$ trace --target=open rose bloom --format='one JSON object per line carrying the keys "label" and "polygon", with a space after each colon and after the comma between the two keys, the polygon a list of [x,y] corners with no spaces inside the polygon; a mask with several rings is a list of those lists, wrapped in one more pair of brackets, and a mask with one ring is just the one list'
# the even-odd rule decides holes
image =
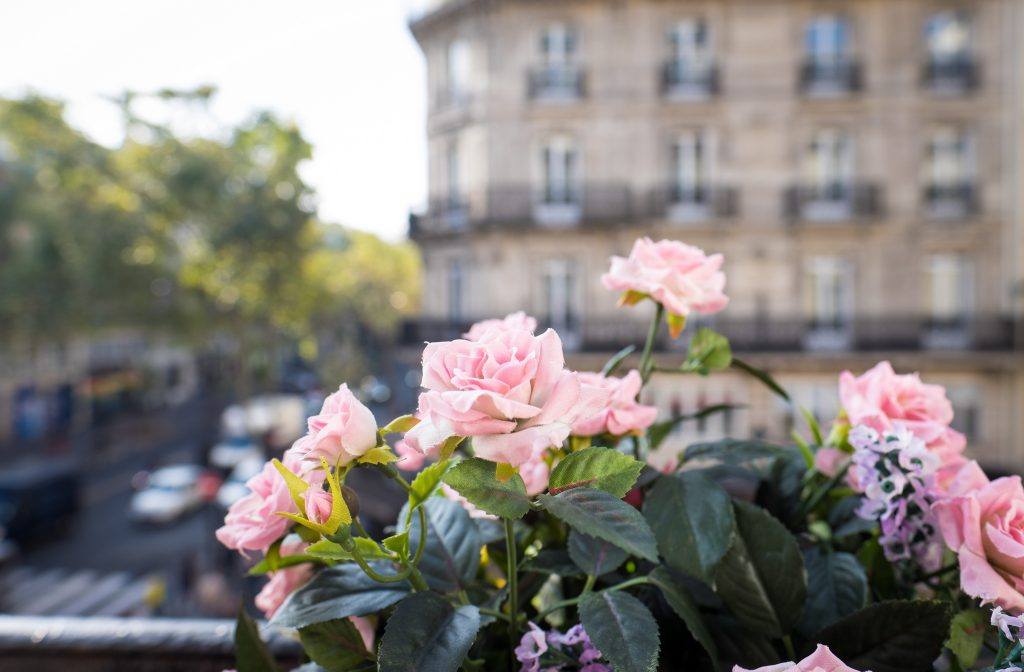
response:
{"label": "open rose bloom", "polygon": [[422,386],[427,390],[419,396],[418,415],[420,423],[407,434],[405,440],[426,454],[452,436],[472,437],[475,456],[519,467],[545,449],[563,444],[575,422],[594,413],[604,406],[609,396],[605,390],[584,383],[577,374],[566,369],[560,337],[551,329],[537,336],[524,329],[499,325],[486,331],[478,341],[460,340],[428,344],[424,350]]}
{"label": "open rose bloom", "polygon": [[953,408],[942,386],[923,383],[918,374],[897,375],[889,362],[881,362],[859,377],[846,370],[840,376],[839,391],[841,403],[848,416],[851,425],[866,425],[880,432],[893,429],[897,422],[908,428],[939,457],[941,464],[938,478],[939,484],[945,486],[966,462],[963,454],[966,444],[965,436],[950,427],[953,420]]}
{"label": "open rose bloom", "polygon": [[[724,292],[727,276],[720,270],[724,259],[721,254],[707,255],[701,249],[676,241],[663,240],[655,243],[647,237],[636,241],[628,257],[612,257],[610,270],[601,277],[602,282],[606,289],[623,293],[624,303],[631,304],[647,296],[663,306],[670,316],[685,318],[692,313],[712,314],[723,310],[729,302]],[[678,327],[672,328],[674,338],[683,327],[677,319]]]}
{"label": "open rose bloom", "polygon": [[963,591],[987,604],[994,604],[1015,615],[1024,614],[1024,491],[1020,476],[1005,477],[990,481],[974,461],[964,466],[950,484],[948,491],[949,498],[934,507],[942,535],[950,549],[957,553]]}
{"label": "open rose bloom", "polygon": [[633,369],[624,378],[617,378],[596,373],[579,373],[581,382],[606,391],[609,395],[609,403],[594,414],[577,421],[572,428],[572,434],[579,436],[594,436],[605,433],[616,435],[637,434],[641,433],[655,421],[658,411],[656,407],[639,404],[636,400],[643,383],[639,372]]}

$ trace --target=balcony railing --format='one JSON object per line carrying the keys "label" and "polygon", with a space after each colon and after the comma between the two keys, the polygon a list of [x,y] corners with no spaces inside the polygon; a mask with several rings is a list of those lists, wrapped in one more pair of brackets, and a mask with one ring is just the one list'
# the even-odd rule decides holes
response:
{"label": "balcony railing", "polygon": [[646,191],[637,191],[622,183],[586,183],[578,186],[554,185],[546,188],[523,185],[494,186],[479,193],[477,201],[463,197],[432,199],[426,213],[410,215],[409,234],[413,239],[457,234],[468,230],[485,231],[500,228],[564,229],[580,226],[604,228],[662,219],[684,222],[718,220],[735,217],[739,210],[739,193],[734,187],[712,186],[689,190],[668,186]]}
{"label": "balcony railing", "polygon": [[883,213],[882,188],[875,184],[860,184],[836,182],[824,185],[806,185],[792,186],[785,191],[783,207],[784,215],[790,222],[840,222],[878,217]]}
{"label": "balcony railing", "polygon": [[[1007,316],[972,316],[955,322],[937,321],[929,318],[897,316],[885,317],[850,317],[826,324],[800,316],[789,317],[733,318],[722,316],[712,319],[693,320],[693,326],[708,326],[728,336],[733,349],[738,352],[855,352],[890,351],[956,350],[1000,352],[1021,350],[1024,345],[1022,325]],[[584,317],[577,321],[563,340],[574,344],[579,352],[614,352],[628,345],[643,343],[649,325],[645,321],[621,317]],[[445,319],[421,318],[403,324],[402,343],[412,345],[458,338],[468,330],[473,320],[454,322]],[[663,332],[656,344],[662,350],[685,350],[686,342],[670,341]]]}
{"label": "balcony railing", "polygon": [[927,88],[938,93],[955,94],[963,94],[977,89],[980,84],[980,69],[978,63],[969,56],[952,60],[931,60],[925,63],[922,73],[922,84]]}
{"label": "balcony railing", "polygon": [[809,59],[801,65],[799,77],[800,91],[810,97],[833,97],[847,95],[860,90],[862,86],[862,71],[860,63],[849,59],[844,59],[832,61]]}
{"label": "balcony railing", "polygon": [[725,186],[687,185],[672,183],[663,189],[652,192],[651,210],[658,216],[676,223],[702,222],[735,218],[739,213],[739,194],[737,189]]}
{"label": "balcony railing", "polygon": [[719,82],[718,69],[715,65],[694,66],[684,61],[673,59],[663,65],[661,76],[661,90],[667,98],[679,100],[699,100],[708,98],[715,95],[719,92]]}
{"label": "balcony railing", "polygon": [[528,75],[528,94],[531,99],[561,101],[574,100],[585,96],[585,75],[583,70],[580,66],[573,64],[548,64],[531,70]]}
{"label": "balcony railing", "polygon": [[962,219],[976,215],[979,210],[979,202],[977,190],[974,184],[970,183],[943,185],[933,184],[925,186],[923,195],[927,216],[932,219]]}

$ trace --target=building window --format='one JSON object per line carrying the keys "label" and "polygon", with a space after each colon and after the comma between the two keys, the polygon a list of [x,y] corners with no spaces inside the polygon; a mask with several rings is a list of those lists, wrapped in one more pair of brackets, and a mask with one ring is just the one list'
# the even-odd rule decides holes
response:
{"label": "building window", "polygon": [[947,392],[953,407],[954,413],[952,428],[964,434],[969,443],[974,443],[981,438],[979,423],[980,410],[979,393],[975,386],[965,385],[952,385],[947,387]]}
{"label": "building window", "polygon": [[449,43],[446,56],[446,91],[449,103],[454,104],[462,103],[468,98],[471,84],[471,55],[469,42],[462,39],[456,39]]}
{"label": "building window", "polygon": [[924,168],[925,200],[932,217],[961,217],[973,210],[976,203],[974,183],[974,167],[973,144],[968,133],[962,129],[954,126],[944,126],[931,130],[926,144]]}
{"label": "building window", "polygon": [[547,324],[558,332],[567,348],[572,349],[577,348],[578,321],[576,310],[577,303],[575,299],[577,282],[576,264],[572,260],[562,259],[550,259],[545,262],[542,275],[545,313]]}
{"label": "building window", "polygon": [[678,22],[668,33],[670,56],[663,73],[663,83],[666,93],[673,97],[705,97],[714,91],[716,85],[710,34],[706,20],[695,18]]}
{"label": "building window", "polygon": [[530,72],[529,89],[532,98],[562,100],[576,98],[582,94],[583,83],[581,70],[576,63],[578,40],[576,33],[572,27],[564,23],[554,23],[545,27],[540,33],[540,46],[542,65]]}
{"label": "building window", "polygon": [[466,319],[465,310],[465,290],[466,282],[464,261],[460,259],[452,259],[448,268],[448,316],[450,321],[454,323],[461,323]]}
{"label": "building window", "polygon": [[811,259],[806,268],[805,298],[810,329],[806,344],[809,349],[843,349],[848,347],[850,335],[849,330],[852,324],[853,300],[853,278],[852,267],[846,260],[835,257],[817,257]]}
{"label": "building window", "polygon": [[672,147],[672,166],[673,172],[672,193],[673,203],[704,203],[707,199],[707,189],[710,179],[710,171],[708,151],[708,141],[705,134],[699,131],[689,131],[679,135]]}
{"label": "building window", "polygon": [[978,82],[978,69],[972,54],[971,24],[967,12],[959,10],[943,10],[930,15],[925,23],[924,34],[926,57],[924,76],[925,84],[937,92],[958,93],[976,87]]}
{"label": "building window", "polygon": [[852,55],[851,25],[848,19],[839,14],[828,14],[815,17],[808,24],[805,33],[805,61],[801,75],[801,84],[805,92],[811,95],[821,95],[825,96],[844,93],[859,88],[859,72]]}
{"label": "building window", "polygon": [[803,161],[804,184],[801,196],[801,214],[805,219],[816,220],[843,219],[851,214],[854,167],[854,147],[850,134],[838,129],[821,129],[812,136],[805,149]]}
{"label": "building window", "polygon": [[926,273],[928,302],[932,324],[939,327],[954,327],[961,326],[965,323],[971,312],[973,295],[971,265],[963,254],[932,254],[927,262]]}

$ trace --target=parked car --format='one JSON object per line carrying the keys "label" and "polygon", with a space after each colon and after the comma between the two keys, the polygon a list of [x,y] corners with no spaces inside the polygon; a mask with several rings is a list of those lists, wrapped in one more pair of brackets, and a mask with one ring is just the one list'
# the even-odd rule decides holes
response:
{"label": "parked car", "polygon": [[0,470],[0,523],[5,529],[7,538],[20,543],[42,534],[48,534],[58,529],[76,513],[79,507],[80,481],[77,464],[69,459],[51,458],[46,460],[30,459]]}
{"label": "parked car", "polygon": [[216,498],[217,504],[225,509],[229,508],[232,504],[247,495],[250,491],[246,484],[249,479],[257,474],[263,468],[264,462],[261,456],[255,459],[247,459],[239,463],[232,471],[230,475],[218,490]]}
{"label": "parked car", "polygon": [[214,446],[210,451],[209,462],[211,467],[229,472],[242,462],[254,459],[263,459],[263,449],[259,444],[246,435],[234,435],[226,438]]}
{"label": "parked car", "polygon": [[129,508],[129,515],[134,522],[141,523],[166,524],[176,521],[203,505],[200,483],[206,471],[198,465],[181,464],[159,468],[149,474],[144,486],[132,497]]}

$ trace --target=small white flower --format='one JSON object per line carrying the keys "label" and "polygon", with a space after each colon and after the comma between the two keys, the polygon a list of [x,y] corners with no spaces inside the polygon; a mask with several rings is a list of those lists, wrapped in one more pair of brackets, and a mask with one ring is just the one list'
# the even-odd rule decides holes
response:
{"label": "small white flower", "polygon": [[1017,638],[1010,628],[1019,630],[1024,627],[1024,619],[1005,613],[1001,607],[995,607],[992,612],[990,623],[999,629],[1005,638],[1012,641]]}

